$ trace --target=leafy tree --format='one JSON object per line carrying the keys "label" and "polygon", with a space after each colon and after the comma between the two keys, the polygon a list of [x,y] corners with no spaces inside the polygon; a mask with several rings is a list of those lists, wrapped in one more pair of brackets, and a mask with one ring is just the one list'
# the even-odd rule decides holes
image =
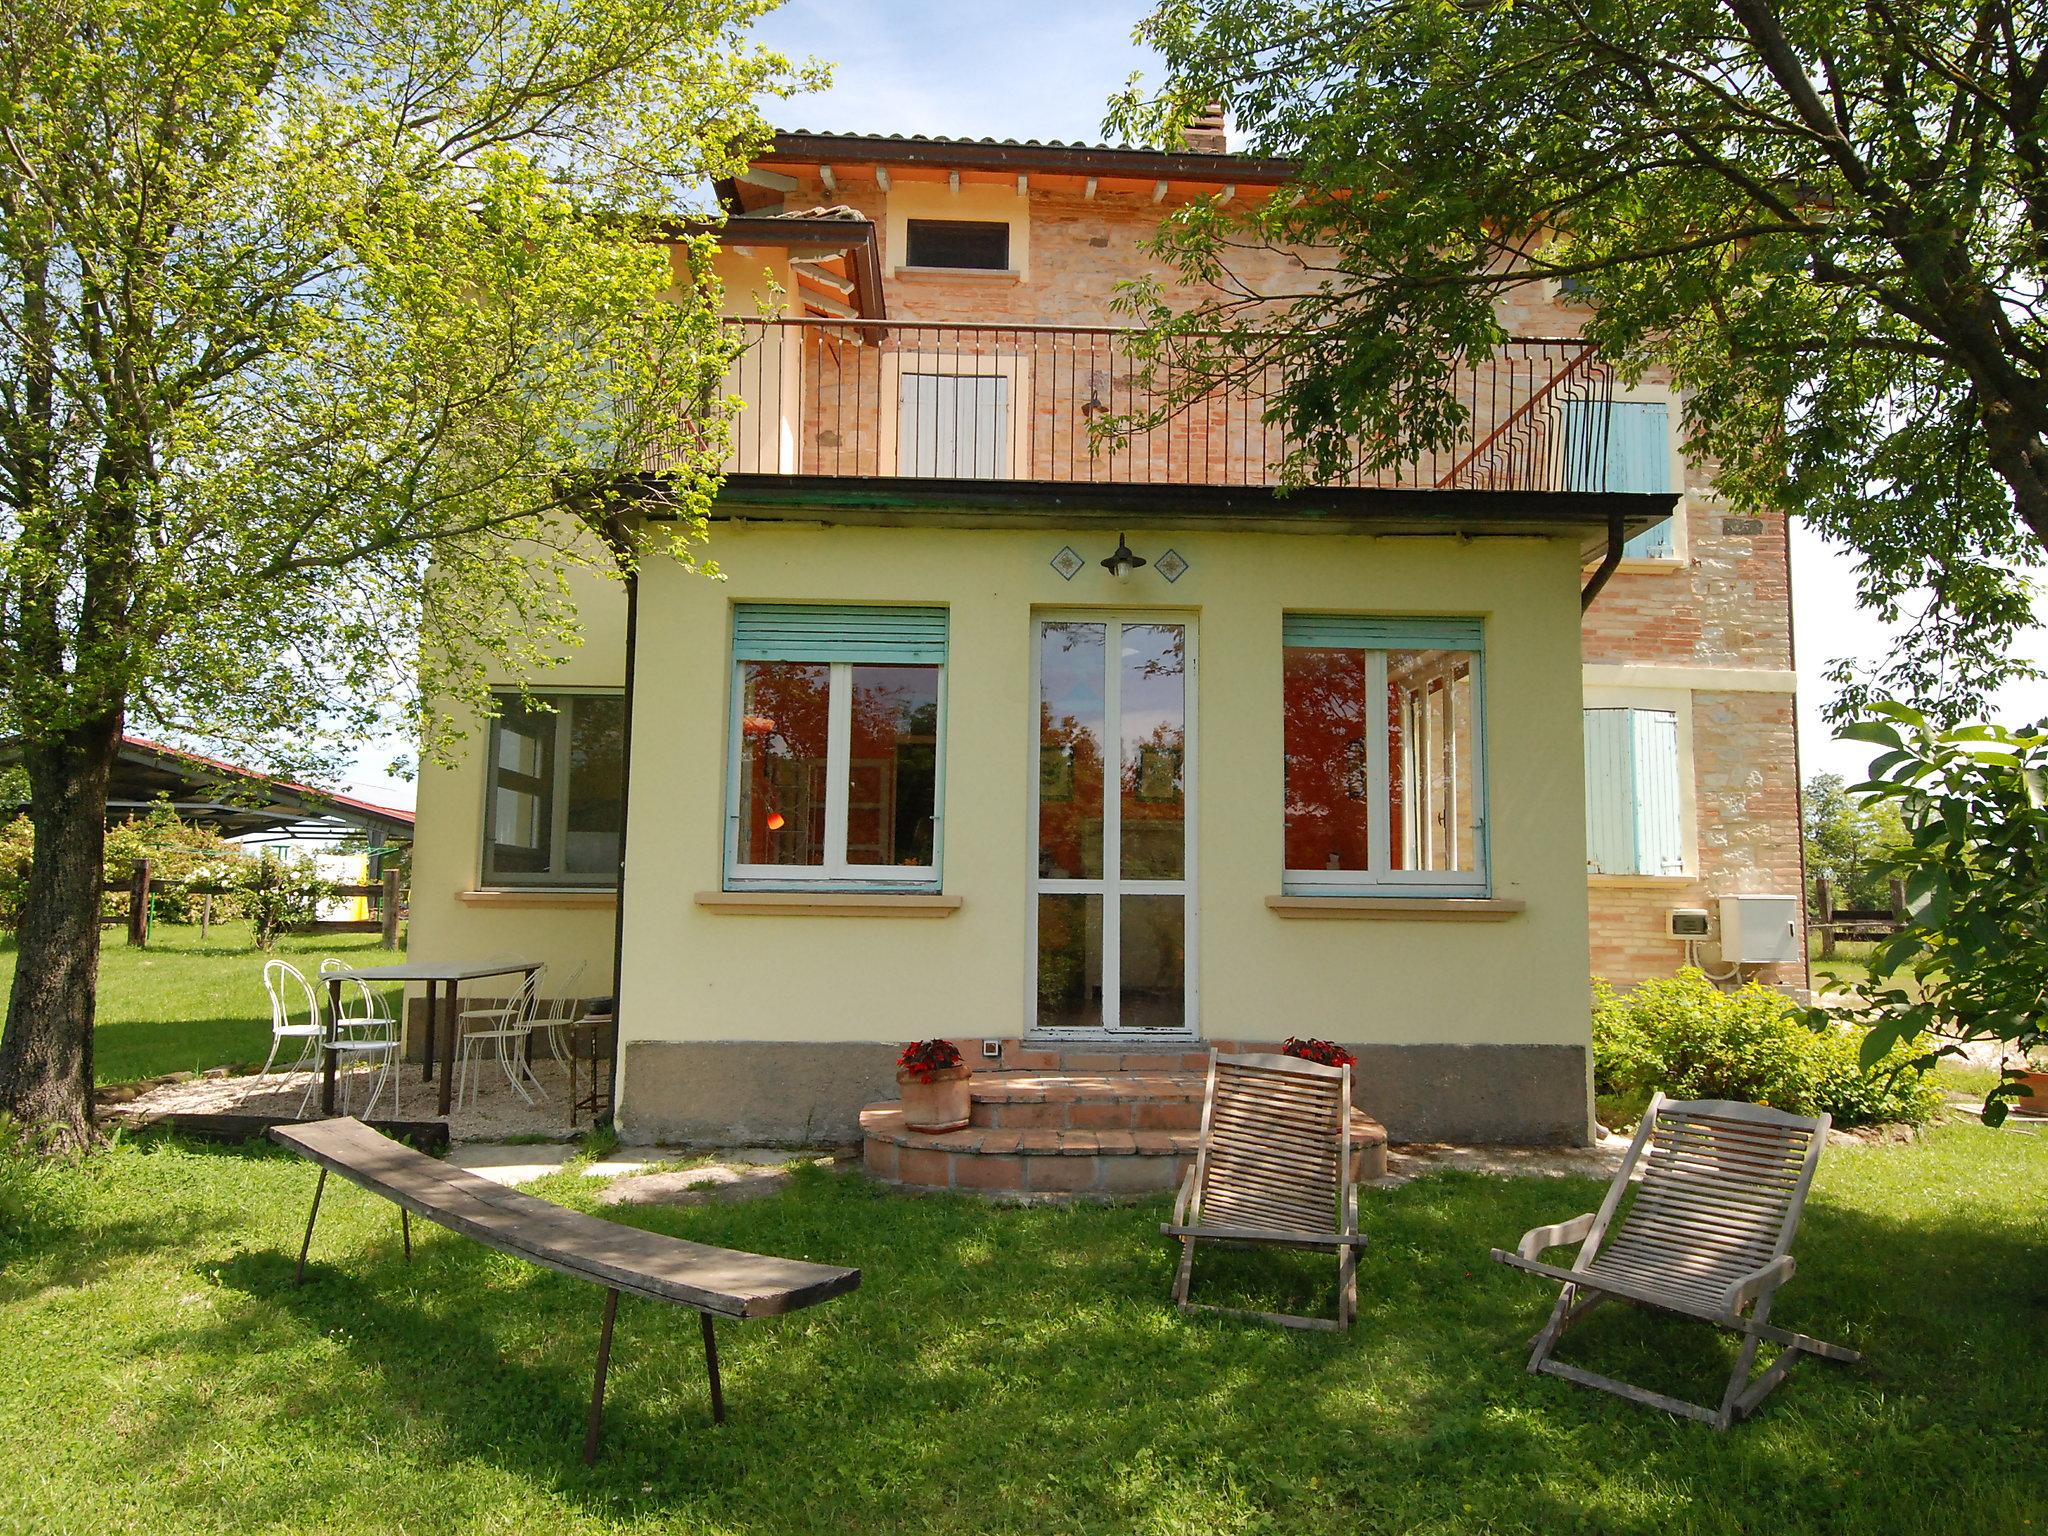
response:
{"label": "leafy tree", "polygon": [[1822,773],[1809,778],[1802,796],[1807,873],[1809,881],[1827,879],[1836,908],[1888,909],[1891,902],[1887,859],[1910,840],[1895,800],[1874,800],[1851,794],[1840,775]]}
{"label": "leafy tree", "polygon": [[[1986,724],[1939,730],[1919,711],[1888,701],[1842,734],[1880,746],[1870,782],[1855,789],[1897,803],[1912,836],[1888,861],[1888,870],[1905,878],[1910,921],[1872,953],[1868,979],[1848,981],[1853,1016],[1870,1027],[1862,1050],[1865,1064],[1873,1064],[1896,1045],[1929,1034],[1938,1042],[1928,1060],[1972,1042],[2004,1043],[2012,1056],[2025,1057],[2048,1046],[2048,720],[2021,731]],[[2008,1080],[1987,1102],[1986,1120],[2002,1121],[2015,1086]]]}
{"label": "leafy tree", "polygon": [[567,578],[576,567],[612,574],[645,550],[613,538],[602,488],[666,455],[674,521],[649,538],[687,560],[722,455],[721,412],[674,432],[682,407],[718,401],[728,351],[711,289],[675,281],[658,231],[708,177],[731,173],[763,132],[753,101],[810,78],[742,37],[768,0],[386,0],[373,7],[295,0],[15,0],[0,12],[0,712],[22,741],[35,843],[0,1061],[0,1104],[53,1145],[87,1140],[106,778],[125,721],[236,744],[241,755],[305,773],[330,760],[333,743],[427,694],[480,703],[482,664],[528,677],[575,641]]}
{"label": "leafy tree", "polygon": [[[1450,0],[1161,0],[1137,34],[1166,58],[1161,88],[1131,87],[1111,108],[1110,127],[1170,144],[1206,102],[1226,103],[1249,150],[1298,160],[1298,196],[1190,203],[1164,223],[1154,250],[1186,280],[1216,285],[1214,301],[1170,318],[1154,283],[1127,298],[1174,354],[1191,391],[1239,369],[1280,368],[1287,381],[1277,412],[1301,444],[1289,472],[1301,481],[1335,476],[1361,452],[1378,468],[1454,441],[1464,416],[1447,385],[1458,361],[1488,356],[1503,337],[1495,306],[1526,283],[1568,280],[1589,307],[1585,329],[1630,379],[1662,367],[1685,393],[1689,441],[1737,510],[1797,512],[1859,553],[1862,599],[1889,619],[1931,595],[1876,685],[1965,717],[2000,678],[2030,669],[2010,644],[2031,614],[2024,568],[2040,564],[2048,531],[2048,14],[2034,0],[1911,0],[1847,8],[1814,0]],[[1311,248],[1292,291],[1270,301],[1231,279],[1234,256],[1245,245]]]}

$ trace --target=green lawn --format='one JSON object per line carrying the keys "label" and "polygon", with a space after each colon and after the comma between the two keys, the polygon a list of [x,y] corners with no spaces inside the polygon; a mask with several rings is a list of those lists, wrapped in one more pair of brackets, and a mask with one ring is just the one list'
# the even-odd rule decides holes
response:
{"label": "green lawn", "polygon": [[[604,1459],[586,1470],[578,1458],[600,1303],[599,1292],[424,1226],[415,1265],[403,1264],[394,1207],[331,1182],[306,1287],[289,1282],[315,1170],[277,1151],[204,1149],[161,1137],[118,1146],[77,1169],[0,1168],[0,1530],[68,1533],[207,1531],[861,1533],[1662,1532],[2019,1532],[2045,1523],[2048,1297],[2048,1138],[1958,1124],[1919,1144],[1829,1152],[1776,1320],[1865,1350],[1864,1365],[1803,1364],[1757,1418],[1725,1435],[1522,1371],[1523,1354],[1551,1299],[1542,1284],[1487,1262],[1488,1247],[1593,1206],[1594,1183],[1446,1175],[1366,1196],[1360,1320],[1345,1337],[1174,1315],[1162,1206],[1017,1210],[881,1194],[852,1174],[806,1171],[787,1192],[752,1206],[634,1212],[628,1220],[709,1242],[861,1265],[858,1294],[786,1319],[721,1327],[730,1422],[710,1425],[694,1317],[629,1298],[621,1309]],[[1568,1339],[1564,1358],[1696,1396],[1715,1391],[1731,1350],[1707,1329],[1614,1307]],[[1267,1252],[1197,1269],[1207,1296],[1289,1308],[1327,1303],[1329,1262]],[[558,1175],[537,1190],[571,1204],[590,1200],[591,1181]]]}
{"label": "green lawn", "polygon": [[[196,925],[158,924],[146,950],[126,946],[120,930],[107,930],[103,937],[94,1077],[103,1086],[176,1071],[194,1071],[234,1063],[261,1064],[270,1047],[270,1009],[262,981],[263,956],[254,947],[248,923],[214,924],[203,942]],[[404,957],[382,950],[375,933],[282,937],[277,953],[313,978],[321,957],[332,953],[360,964],[394,963]],[[11,990],[16,958],[15,938],[0,934],[0,1000]],[[396,1002],[401,989],[390,988],[390,1000]]]}

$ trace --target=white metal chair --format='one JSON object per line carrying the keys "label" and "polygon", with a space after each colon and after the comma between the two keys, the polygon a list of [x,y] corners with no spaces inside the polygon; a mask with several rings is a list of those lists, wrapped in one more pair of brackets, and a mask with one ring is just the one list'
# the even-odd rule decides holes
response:
{"label": "white metal chair", "polygon": [[556,995],[538,1007],[534,1029],[543,1038],[553,1060],[566,1074],[570,1072],[571,1060],[565,1036],[568,1030],[577,1020],[579,1004],[578,989],[587,968],[587,961],[579,961],[562,980]]}
{"label": "white metal chair", "polygon": [[460,1105],[466,1091],[471,1109],[476,1107],[480,1085],[477,1079],[478,1056],[488,1046],[510,1085],[524,1103],[532,1104],[535,1092],[546,1102],[547,1095],[524,1055],[536,1022],[537,998],[547,967],[541,966],[527,974],[517,997],[508,1004],[480,1005],[463,1008],[458,1015],[455,1104]]}
{"label": "white metal chair", "polygon": [[335,977],[341,977],[342,1009],[336,1022],[338,1033],[344,1036],[396,1039],[400,1032],[398,1019],[384,1012],[382,1002],[366,980],[356,975],[348,964],[337,957],[330,956],[322,959],[318,970],[324,987]]}
{"label": "white metal chair", "polygon": [[[277,958],[265,963],[265,985],[272,999],[274,1043],[277,1038],[299,1038],[305,1041],[296,1071],[310,1063],[312,1070],[296,1116],[303,1119],[321,1082],[321,1050],[334,1051],[345,1114],[353,1080],[347,1069],[360,1062],[373,1062],[380,1068],[364,1114],[371,1114],[386,1083],[391,1081],[395,1107],[397,1098],[394,1068],[398,1050],[396,1038],[370,1039],[337,1036],[330,1040],[321,1018],[319,998],[314,986],[296,967]],[[304,1023],[294,1017],[295,1008],[303,1011]]]}
{"label": "white metal chair", "polygon": [[[402,1074],[394,1070],[403,1044],[399,1019],[383,1011],[383,1003],[367,981],[353,973],[348,963],[331,956],[322,959],[319,970],[324,988],[339,979],[340,1010],[335,1022],[335,1037],[343,1054],[338,1067],[353,1059],[378,1058],[382,1068],[365,1111],[365,1118],[373,1114],[379,1097],[387,1081],[391,1088],[394,1115],[400,1111],[399,1083]],[[348,1097],[349,1079],[342,1078],[344,1106]],[[365,1048],[378,1046],[389,1047],[383,1051]]]}
{"label": "white metal chair", "polygon": [[289,963],[279,959],[271,959],[263,966],[263,981],[270,999],[272,1014],[272,1045],[260,1072],[268,1075],[286,1039],[299,1041],[299,1055],[285,1070],[289,1073],[319,1066],[320,1042],[325,1033],[317,1007],[307,987],[307,1006],[303,1020],[294,1020],[290,1010],[289,988],[282,985],[283,977],[288,974],[304,985],[304,978]]}

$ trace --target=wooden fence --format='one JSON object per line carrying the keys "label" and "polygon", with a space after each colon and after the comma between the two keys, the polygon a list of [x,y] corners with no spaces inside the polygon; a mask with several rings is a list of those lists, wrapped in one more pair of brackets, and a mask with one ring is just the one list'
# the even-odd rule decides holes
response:
{"label": "wooden fence", "polygon": [[[198,881],[154,882],[148,857],[135,860],[127,883],[109,882],[102,886],[103,894],[123,898],[125,909],[101,920],[125,926],[129,946],[147,947],[151,895],[173,892],[202,897],[201,925],[202,937],[212,921],[211,906],[213,897],[230,894],[237,888]],[[405,894],[398,869],[388,869],[379,883],[333,885],[332,895],[347,898],[369,898],[373,913],[369,919],[321,920],[292,928],[293,932],[310,933],[379,932],[384,949],[397,949],[399,926],[405,914]]]}
{"label": "wooden fence", "polygon": [[1830,882],[1822,876],[1815,879],[1815,916],[1810,925],[1820,939],[1820,958],[1834,958],[1838,941],[1879,941],[1888,938],[1904,925],[1907,915],[1904,881],[1896,878],[1890,882],[1891,909],[1835,908]]}

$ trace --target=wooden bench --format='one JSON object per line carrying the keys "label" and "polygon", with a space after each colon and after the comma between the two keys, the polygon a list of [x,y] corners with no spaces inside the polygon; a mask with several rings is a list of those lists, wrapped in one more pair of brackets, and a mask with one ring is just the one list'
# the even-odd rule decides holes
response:
{"label": "wooden bench", "polygon": [[571,1210],[500,1185],[412,1150],[350,1117],[272,1127],[271,1138],[319,1165],[320,1173],[293,1283],[301,1284],[327,1173],[333,1172],[399,1205],[407,1261],[412,1260],[409,1218],[414,1213],[490,1247],[562,1274],[602,1285],[606,1294],[584,1450],[585,1463],[594,1462],[599,1444],[607,1369],[620,1292],[692,1308],[700,1314],[714,1421],[724,1420],[713,1320],[715,1315],[740,1320],[778,1315],[825,1301],[859,1288],[860,1270],[713,1247],[646,1231]]}

